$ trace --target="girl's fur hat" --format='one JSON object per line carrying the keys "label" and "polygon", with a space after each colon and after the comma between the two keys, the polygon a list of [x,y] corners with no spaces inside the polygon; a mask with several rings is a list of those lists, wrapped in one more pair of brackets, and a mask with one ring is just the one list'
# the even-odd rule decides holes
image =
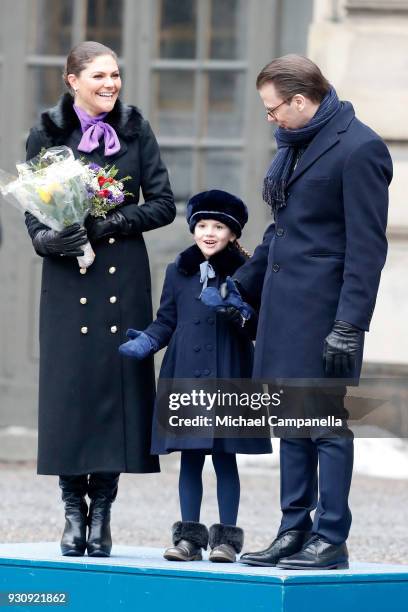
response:
{"label": "girl's fur hat", "polygon": [[241,236],[242,230],[248,219],[248,211],[244,202],[236,196],[228,192],[221,190],[215,189],[196,194],[187,202],[187,211],[186,215],[190,230],[193,234],[196,223],[202,219],[215,219],[227,225],[238,239]]}

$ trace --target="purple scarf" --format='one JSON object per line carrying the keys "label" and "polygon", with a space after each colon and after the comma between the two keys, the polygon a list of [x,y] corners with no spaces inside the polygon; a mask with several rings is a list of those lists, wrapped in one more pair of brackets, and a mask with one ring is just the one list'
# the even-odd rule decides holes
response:
{"label": "purple scarf", "polygon": [[117,153],[120,149],[120,143],[117,135],[113,127],[103,121],[108,113],[102,113],[96,116],[89,116],[86,111],[75,105],[73,107],[79,119],[83,135],[81,140],[78,146],[78,150],[84,152],[89,153],[98,148],[100,139],[103,135],[105,146],[105,156],[109,156]]}

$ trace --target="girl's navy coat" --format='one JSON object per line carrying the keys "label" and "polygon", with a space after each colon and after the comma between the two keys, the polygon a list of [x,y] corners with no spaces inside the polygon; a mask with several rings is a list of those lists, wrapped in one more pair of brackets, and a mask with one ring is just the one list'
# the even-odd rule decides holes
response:
{"label": "girl's navy coat", "polygon": [[[159,308],[156,320],[144,331],[156,340],[160,347],[168,346],[163,361],[160,373],[161,379],[197,379],[198,385],[200,379],[217,378],[251,378],[253,362],[253,344],[250,338],[230,323],[224,320],[201,302],[200,264],[205,260],[198,246],[194,245],[179,255],[175,262],[169,265],[167,269]],[[173,450],[194,449],[203,449],[234,453],[271,453],[270,439],[203,438],[175,436],[158,430],[157,406],[153,424],[152,453],[163,454]],[[217,286],[245,262],[245,257],[234,247],[229,246],[209,259],[216,273],[216,277],[207,284]]]}

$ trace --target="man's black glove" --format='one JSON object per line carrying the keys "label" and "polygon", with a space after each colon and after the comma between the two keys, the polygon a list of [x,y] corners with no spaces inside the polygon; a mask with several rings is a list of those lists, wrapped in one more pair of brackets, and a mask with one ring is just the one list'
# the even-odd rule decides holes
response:
{"label": "man's black glove", "polygon": [[101,217],[95,217],[89,214],[86,219],[85,224],[90,242],[94,242],[104,237],[111,236],[115,234],[120,234],[124,235],[129,234],[130,227],[126,217],[118,210],[112,210],[107,214],[105,218]]}
{"label": "man's black glove", "polygon": [[216,312],[226,321],[230,323],[239,328],[243,328],[246,322],[246,319],[244,319],[238,309],[232,306],[230,306],[223,308],[218,308]]}
{"label": "man's black glove", "polygon": [[356,362],[357,353],[361,347],[363,331],[349,323],[341,321],[335,321],[334,325],[332,330],[325,340],[323,354],[326,374],[331,375],[333,374],[338,377],[345,377],[353,373]]}
{"label": "man's black glove", "polygon": [[53,255],[63,255],[73,257],[82,256],[84,253],[81,246],[87,243],[88,239],[86,230],[77,223],[76,223],[60,231],[50,229],[38,231],[32,240],[36,253],[42,256]]}

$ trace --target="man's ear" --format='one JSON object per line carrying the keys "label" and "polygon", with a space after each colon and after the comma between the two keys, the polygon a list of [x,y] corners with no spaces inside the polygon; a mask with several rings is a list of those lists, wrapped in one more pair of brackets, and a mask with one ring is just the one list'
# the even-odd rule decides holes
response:
{"label": "man's ear", "polygon": [[306,105],[306,98],[301,94],[297,94],[293,97],[294,105],[295,103],[295,108],[300,112],[302,112],[304,109]]}

